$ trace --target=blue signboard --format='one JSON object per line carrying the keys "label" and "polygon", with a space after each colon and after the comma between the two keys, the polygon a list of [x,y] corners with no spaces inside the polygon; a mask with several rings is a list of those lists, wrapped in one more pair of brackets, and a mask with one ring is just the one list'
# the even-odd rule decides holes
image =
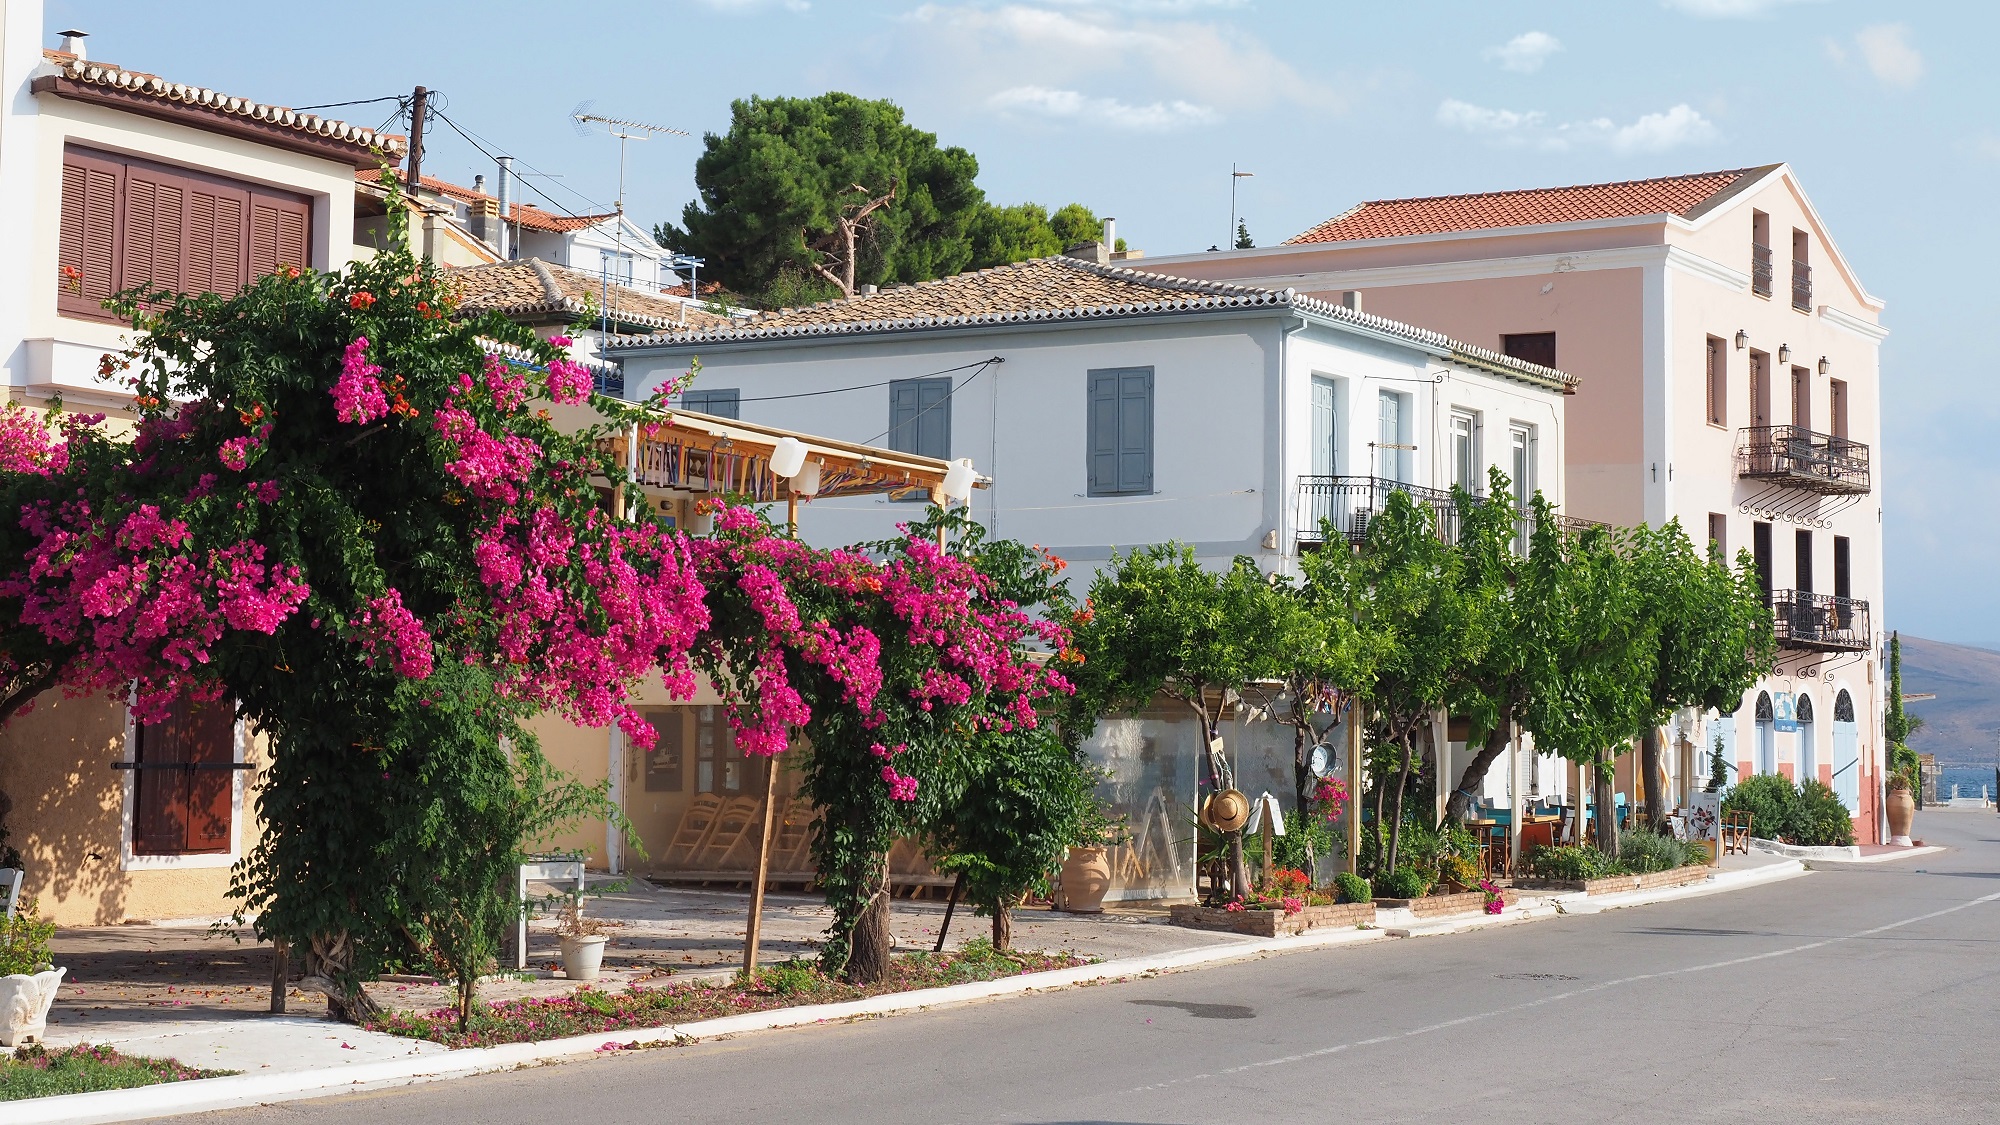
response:
{"label": "blue signboard", "polygon": [[1787,692],[1775,692],[1773,696],[1773,708],[1774,730],[1778,732],[1797,732],[1798,728],[1795,710],[1795,694]]}

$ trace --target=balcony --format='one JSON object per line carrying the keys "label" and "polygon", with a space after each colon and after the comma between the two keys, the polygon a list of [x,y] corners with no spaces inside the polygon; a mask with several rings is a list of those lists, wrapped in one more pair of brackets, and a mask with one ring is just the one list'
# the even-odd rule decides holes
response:
{"label": "balcony", "polygon": [[[1299,483],[1297,532],[1301,544],[1317,545],[1343,540],[1353,546],[1365,541],[1371,520],[1385,509],[1390,495],[1399,491],[1407,493],[1414,504],[1429,504],[1438,519],[1440,537],[1450,541],[1456,538],[1457,512],[1450,492],[1372,476],[1300,476]],[[1323,530],[1322,521],[1331,521],[1333,534],[1330,539]]]}
{"label": "balcony", "polygon": [[1795,426],[1746,427],[1739,432],[1737,456],[1739,478],[1768,481],[1812,492],[1834,495],[1863,495],[1871,490],[1870,452],[1865,444]]}
{"label": "balcony", "polygon": [[1776,640],[1780,648],[1824,652],[1865,652],[1871,648],[1871,623],[1868,601],[1817,594],[1808,591],[1776,590],[1771,595]]}
{"label": "balcony", "polygon": [[1796,311],[1810,312],[1812,307],[1812,287],[1810,266],[1803,262],[1794,260],[1792,267],[1792,306]]}
{"label": "balcony", "polygon": [[1759,296],[1768,297],[1772,295],[1774,276],[1773,255],[1771,247],[1753,243],[1752,266],[1751,276],[1753,293]]}

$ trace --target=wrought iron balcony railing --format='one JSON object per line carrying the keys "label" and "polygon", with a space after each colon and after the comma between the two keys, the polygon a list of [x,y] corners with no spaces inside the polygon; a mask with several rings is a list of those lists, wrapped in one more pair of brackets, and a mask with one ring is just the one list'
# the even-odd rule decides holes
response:
{"label": "wrought iron balcony railing", "polygon": [[1771,247],[1753,243],[1752,266],[1751,276],[1753,292],[1758,295],[1768,297],[1772,294],[1774,277],[1773,255]]}
{"label": "wrought iron balcony railing", "polygon": [[1774,590],[1771,597],[1776,639],[1780,648],[1829,652],[1861,652],[1870,649],[1872,636],[1869,602],[1862,600],[1791,590]]}
{"label": "wrought iron balcony railing", "polygon": [[1739,478],[1765,480],[1826,494],[1863,494],[1871,490],[1870,450],[1866,444],[1796,426],[1747,427],[1740,431],[1737,452]]}
{"label": "wrought iron balcony railing", "polygon": [[[1392,492],[1407,492],[1414,504],[1429,504],[1435,516],[1439,538],[1448,543],[1458,540],[1461,511],[1450,491],[1413,485],[1381,477],[1308,475],[1299,477],[1297,536],[1302,544],[1320,544],[1339,540],[1355,546],[1366,539],[1371,521],[1384,510]],[[1554,513],[1554,523],[1573,531],[1609,526],[1598,522]],[[1524,554],[1533,530],[1533,514],[1523,512],[1519,518],[1517,546]],[[1331,538],[1324,532],[1322,521],[1331,521],[1333,532]],[[1473,504],[1483,503],[1483,497],[1474,496]]]}
{"label": "wrought iron balcony railing", "polygon": [[1811,269],[1808,264],[1794,260],[1792,268],[1792,305],[1795,310],[1809,312],[1812,307],[1812,292]]}

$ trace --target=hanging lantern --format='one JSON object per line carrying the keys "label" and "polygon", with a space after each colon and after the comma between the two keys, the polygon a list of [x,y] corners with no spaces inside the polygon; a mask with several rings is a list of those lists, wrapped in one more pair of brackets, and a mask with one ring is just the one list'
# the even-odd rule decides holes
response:
{"label": "hanging lantern", "polygon": [[770,458],[770,466],[773,473],[780,477],[789,478],[796,476],[804,466],[807,452],[805,444],[788,435],[776,443]]}
{"label": "hanging lantern", "polygon": [[962,502],[969,499],[976,475],[971,458],[961,458],[954,462],[944,477],[942,490],[947,500]]}

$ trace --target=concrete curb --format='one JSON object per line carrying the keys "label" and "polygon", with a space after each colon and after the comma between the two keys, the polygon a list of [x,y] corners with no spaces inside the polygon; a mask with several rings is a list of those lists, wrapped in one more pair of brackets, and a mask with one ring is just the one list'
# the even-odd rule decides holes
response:
{"label": "concrete curb", "polygon": [[705,1039],[962,1004],[1004,996],[1149,975],[1299,951],[1465,931],[1521,923],[1739,889],[1807,873],[1802,863],[1792,861],[1746,871],[1721,873],[1702,884],[1601,896],[1586,905],[1581,894],[1526,901],[1498,915],[1469,914],[1379,929],[1328,929],[1289,937],[1244,940],[1161,955],[1120,959],[1079,967],[954,986],[888,994],[842,1003],[796,1007],[664,1027],[610,1032],[307,1071],[204,1079],[123,1090],[67,1095],[6,1103],[7,1125],[97,1125],[366,1091],[508,1070],[638,1046]]}
{"label": "concrete curb", "polygon": [[1924,855],[1943,852],[1946,848],[1935,845],[1905,848],[1898,851],[1866,855],[1855,854],[1851,856],[1844,854],[1806,854],[1811,853],[1847,853],[1847,848],[1807,848],[1784,845],[1777,845],[1769,850],[1776,854],[1781,854],[1818,863],[1863,864],[1873,864],[1897,861]]}

